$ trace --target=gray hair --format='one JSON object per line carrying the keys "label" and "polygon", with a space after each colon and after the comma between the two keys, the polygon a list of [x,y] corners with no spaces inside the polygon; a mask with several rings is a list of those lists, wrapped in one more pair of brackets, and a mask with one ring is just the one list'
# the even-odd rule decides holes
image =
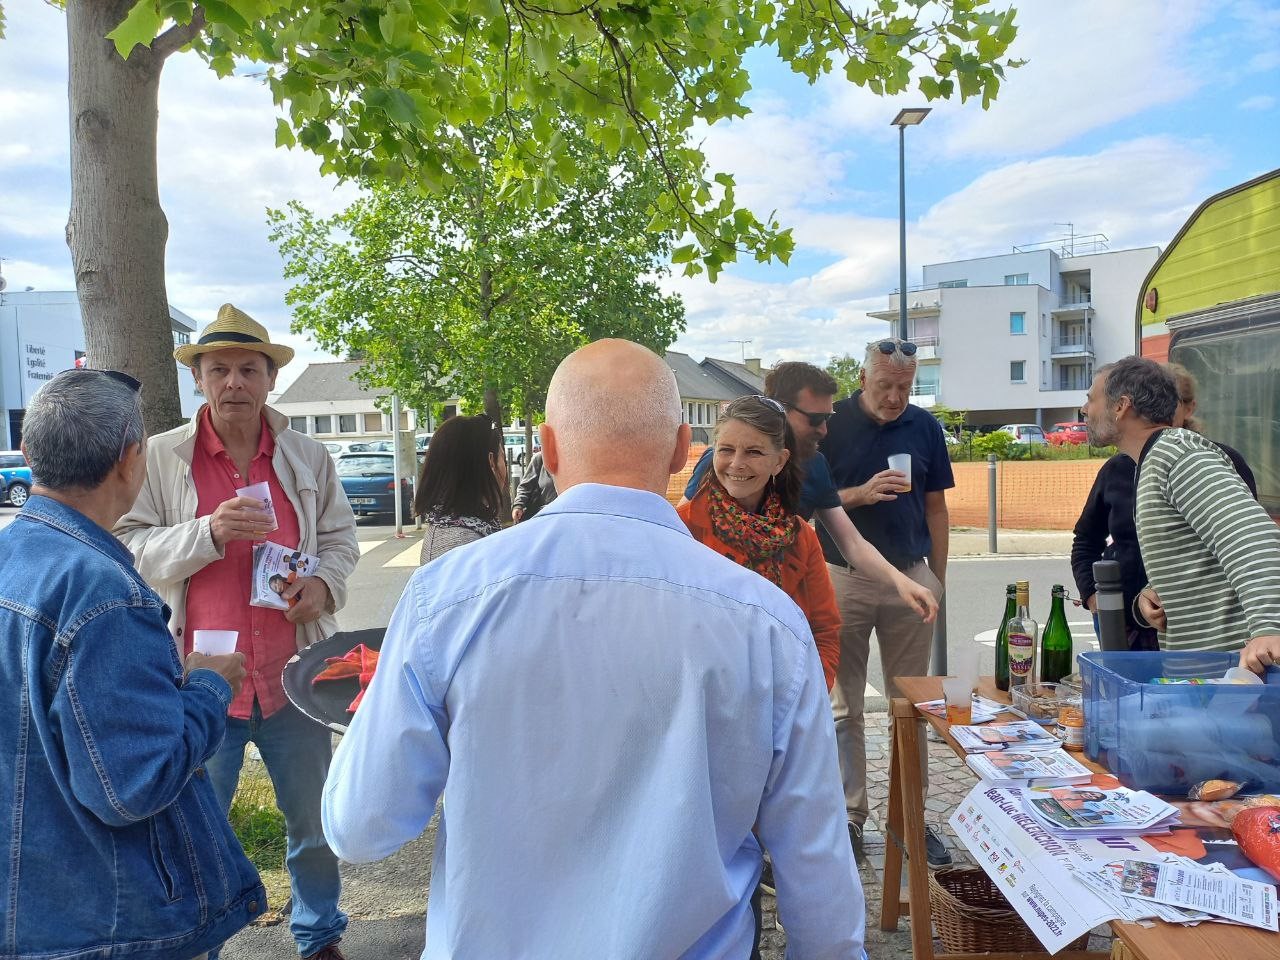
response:
{"label": "gray hair", "polygon": [[124,449],[142,441],[145,434],[139,394],[101,370],[70,370],[59,374],[44,384],[31,400],[23,422],[23,446],[36,481],[51,490],[92,489],[99,486],[118,462]]}
{"label": "gray hair", "polygon": [[1150,423],[1160,425],[1171,425],[1179,400],[1175,377],[1169,370],[1152,360],[1136,356],[1129,356],[1101,367],[1097,373],[1105,373],[1104,390],[1108,404],[1114,405],[1123,397],[1128,397],[1136,414]]}
{"label": "gray hair", "polygon": [[895,349],[892,353],[886,354],[880,349],[879,344],[886,342],[891,342],[897,345],[908,342],[896,337],[886,337],[872,341],[867,344],[864,356],[864,369],[871,369],[878,362],[902,370],[916,367],[917,355],[907,356],[899,349]]}

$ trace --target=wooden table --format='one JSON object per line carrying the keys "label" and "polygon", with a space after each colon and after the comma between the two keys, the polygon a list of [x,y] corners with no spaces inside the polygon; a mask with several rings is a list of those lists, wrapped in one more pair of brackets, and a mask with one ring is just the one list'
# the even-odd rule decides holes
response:
{"label": "wooden table", "polygon": [[[902,915],[912,918],[911,929],[914,960],[1043,960],[1043,953],[934,954],[932,917],[929,903],[922,776],[918,762],[922,733],[921,720],[930,723],[960,759],[966,752],[954,742],[947,721],[919,711],[913,704],[942,698],[941,677],[899,678],[896,685],[905,698],[893,698],[890,708],[893,721],[888,818],[880,929],[894,932]],[[1280,935],[1256,929],[1210,922],[1190,927],[1156,921],[1149,927],[1112,920],[1111,927],[1118,941],[1116,955],[1126,954],[1136,960],[1262,960],[1280,958]],[[1009,694],[996,690],[993,679],[986,676],[979,684],[980,695],[1009,704]],[[1108,955],[1083,951],[1065,951],[1056,955],[1057,960],[1094,960]],[[1099,774],[1108,772],[1079,753],[1076,758]],[[902,888],[903,847],[907,858],[907,889]]]}

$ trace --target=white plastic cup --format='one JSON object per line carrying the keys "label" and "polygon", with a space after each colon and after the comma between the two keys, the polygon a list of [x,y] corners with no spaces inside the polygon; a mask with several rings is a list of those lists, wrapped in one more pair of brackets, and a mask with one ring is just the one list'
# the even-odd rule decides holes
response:
{"label": "white plastic cup", "polygon": [[892,455],[888,457],[888,466],[890,470],[898,471],[904,473],[906,478],[905,481],[906,487],[903,492],[910,492],[912,480],[911,465],[911,455],[905,453]]}
{"label": "white plastic cup", "polygon": [[238,496],[254,499],[260,502],[263,508],[270,516],[271,527],[268,532],[278,529],[278,524],[272,503],[269,484],[266,480],[235,490]]}
{"label": "white plastic cup", "polygon": [[194,630],[193,635],[193,651],[210,656],[225,655],[235,652],[238,638],[238,632],[233,630]]}
{"label": "white plastic cup", "polygon": [[948,723],[970,724],[972,718],[972,698],[973,686],[966,677],[946,677],[942,683]]}
{"label": "white plastic cup", "polygon": [[971,691],[977,687],[981,672],[981,656],[989,649],[973,642],[963,642],[956,645],[954,653],[949,662],[950,671],[957,679],[961,679],[967,682]]}

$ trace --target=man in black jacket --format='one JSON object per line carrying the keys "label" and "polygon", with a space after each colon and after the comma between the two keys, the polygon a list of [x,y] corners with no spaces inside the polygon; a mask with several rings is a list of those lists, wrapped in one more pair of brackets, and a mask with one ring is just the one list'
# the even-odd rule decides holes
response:
{"label": "man in black jacket", "polygon": [[552,475],[545,469],[542,452],[534,454],[520,481],[513,503],[512,520],[516,523],[532,518],[541,509],[556,499],[557,493]]}

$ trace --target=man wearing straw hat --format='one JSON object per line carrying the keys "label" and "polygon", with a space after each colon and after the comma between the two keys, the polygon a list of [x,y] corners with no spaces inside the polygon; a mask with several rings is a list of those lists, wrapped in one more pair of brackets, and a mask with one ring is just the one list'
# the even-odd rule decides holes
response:
{"label": "man wearing straw hat", "polygon": [[[256,743],[275,786],[288,834],[286,861],[292,888],[291,932],[301,955],[316,960],[343,960],[338,945],[348,921],[338,906],[341,887],[337,862],[324,837],[320,819],[321,794],[332,750],[329,731],[300,714],[286,699],[280,680],[284,665],[296,651],[336,631],[335,613],[346,601],[346,583],[359,558],[354,519],[329,454],[321,444],[288,428],[288,419],[265,405],[279,368],[293,359],[292,348],[271,343],[266,329],[231,304],[224,304],[197,341],[174,350],[175,359],[189,366],[206,401],[190,423],[152,438],[147,447],[147,478],[131,512],[120,520],[115,532],[134,553],[138,570],[174,611],[169,627],[181,652],[190,652],[195,630],[235,630],[248,674],[229,710],[226,740],[206,766],[219,800],[229,811],[247,742]],[[298,578],[282,595],[295,601],[287,612],[249,605],[253,543],[265,539],[320,558],[314,575]],[[240,495],[244,488],[264,483],[268,486],[271,513],[257,498]]]}

